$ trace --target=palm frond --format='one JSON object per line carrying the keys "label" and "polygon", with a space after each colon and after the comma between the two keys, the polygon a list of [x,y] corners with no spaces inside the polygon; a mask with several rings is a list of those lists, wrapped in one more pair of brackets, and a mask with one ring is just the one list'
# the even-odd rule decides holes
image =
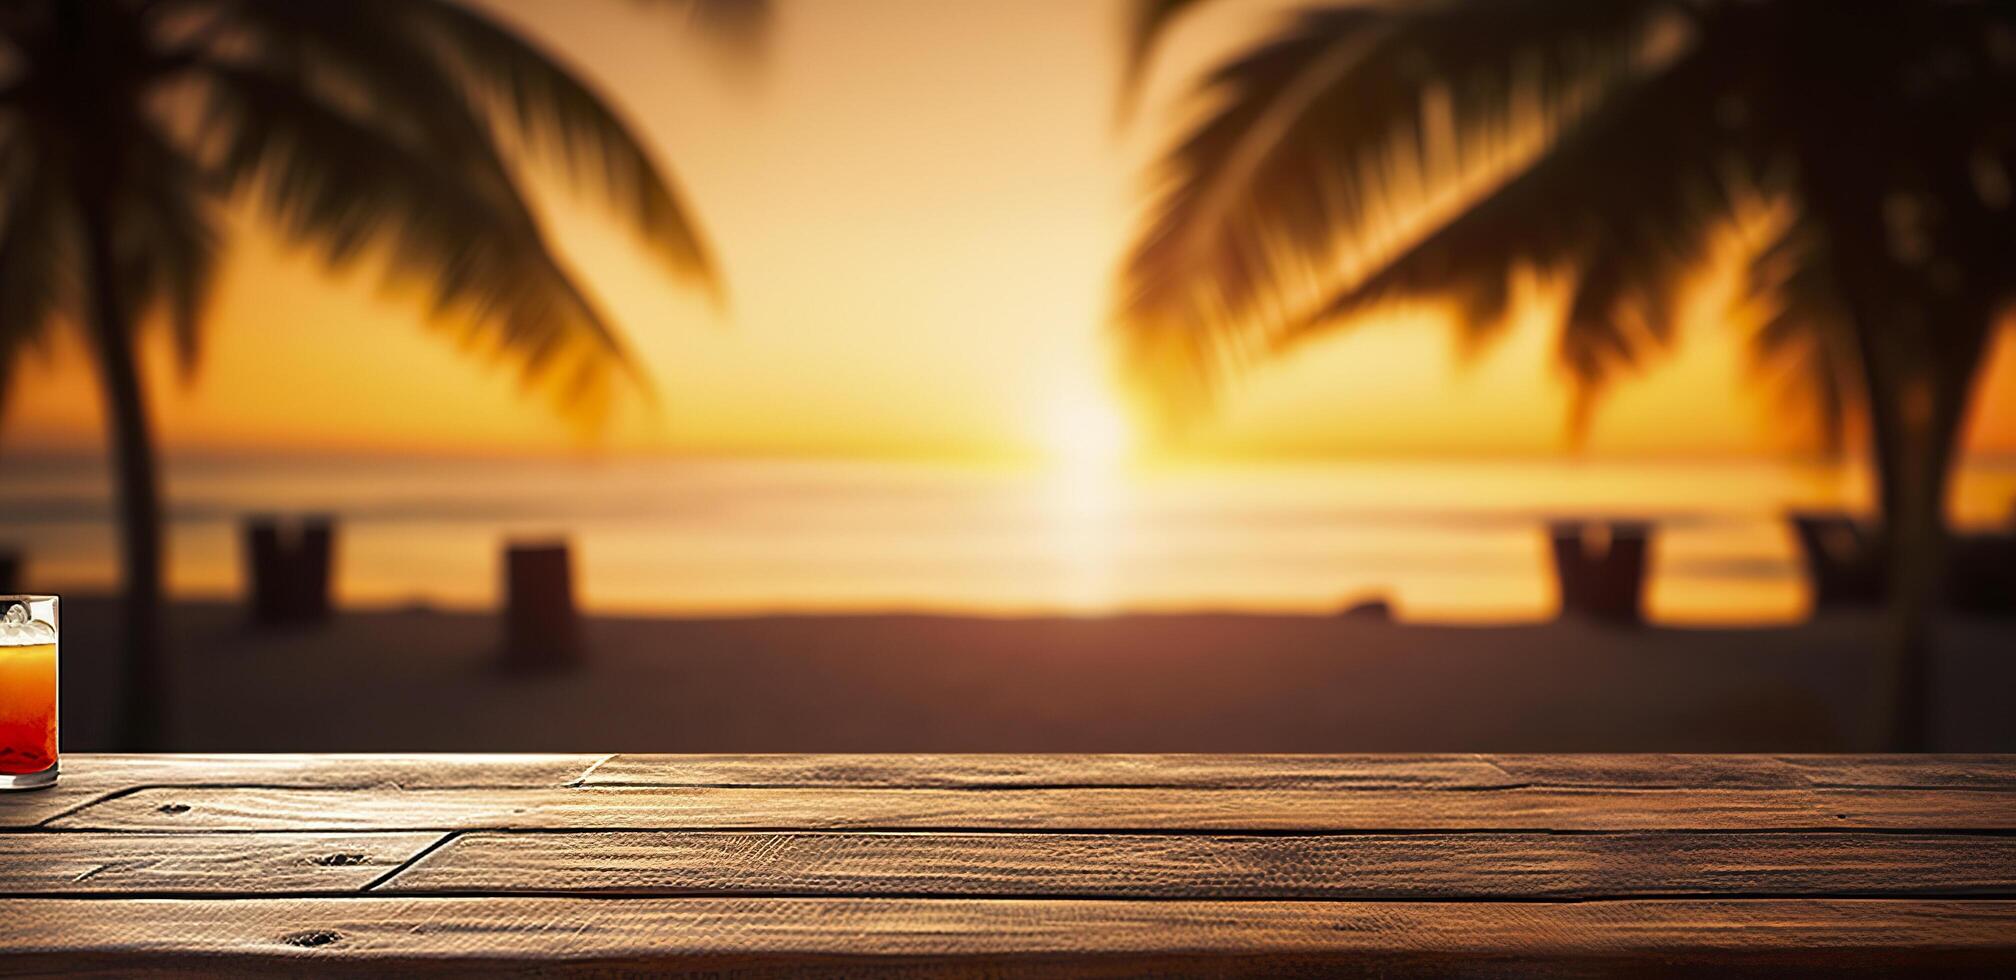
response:
{"label": "palm frond", "polygon": [[[685,8],[691,24],[702,34],[727,47],[731,53],[748,59],[760,59],[773,27],[776,12],[773,0],[671,0]],[[646,0],[647,3],[662,4],[666,0]]]}
{"label": "palm frond", "polygon": [[331,264],[342,265],[372,246],[385,246],[392,280],[420,282],[432,290],[437,313],[465,312],[472,340],[518,362],[528,384],[551,380],[561,404],[596,410],[613,370],[636,371],[626,349],[552,252],[502,168],[470,168],[470,161],[496,158],[480,127],[432,134],[432,143],[413,145],[320,99],[295,78],[243,66],[211,65],[211,128],[223,144],[217,168],[231,187],[257,186],[272,221],[291,239],[318,249]]}
{"label": "palm frond", "polygon": [[62,172],[12,135],[0,149],[0,221],[0,405],[4,405],[19,358],[28,351],[45,345],[56,313],[75,297],[75,285],[71,278],[78,265],[77,247],[65,207],[68,197]]}
{"label": "palm frond", "polygon": [[698,280],[719,296],[719,283],[708,248],[672,180],[612,105],[588,84],[537,45],[456,0],[394,0],[383,8],[388,21],[409,23],[428,38],[485,99],[496,99],[531,146],[560,161],[572,178],[605,197],[614,215],[631,225],[671,271]]}
{"label": "palm frond", "polygon": [[1134,0],[1126,28],[1122,68],[1117,100],[1117,118],[1123,121],[1132,113],[1140,98],[1140,92],[1159,42],[1177,20],[1199,4],[1200,0]]}
{"label": "palm frond", "polygon": [[1741,300],[1763,312],[1749,343],[1752,376],[1780,381],[1786,399],[1808,407],[1816,422],[1823,450],[1832,455],[1843,449],[1848,418],[1861,409],[1858,356],[1824,250],[1825,240],[1803,221],[1787,221],[1767,245],[1754,251],[1747,261]]}
{"label": "palm frond", "polygon": [[1619,329],[1618,309],[1628,305],[1655,342],[1670,338],[1673,297],[1679,280],[1701,259],[1709,232],[1734,217],[1736,181],[1748,170],[1744,142],[1716,125],[1714,109],[1723,91],[1717,80],[1726,63],[1713,52],[1697,52],[1655,74],[1620,85],[1604,96],[1601,107],[1572,122],[1527,168],[1463,207],[1460,214],[1372,263],[1372,272],[1346,286],[1276,337],[1276,346],[1287,346],[1382,301],[1453,294],[1468,297],[1463,322],[1474,329],[1502,317],[1505,275],[1518,263],[1562,269],[1579,275],[1566,319],[1565,357],[1573,374],[1594,381],[1605,351],[1629,357],[1629,338],[1587,336]]}
{"label": "palm frond", "polygon": [[[1188,357],[1207,366],[1277,342],[1272,325],[1295,319],[1333,287],[1340,265],[1373,271],[1435,197],[1506,164],[1507,148],[1520,126],[1546,132],[1578,116],[1585,101],[1642,73],[1665,5],[1651,0],[1516,0],[1482,5],[1443,1],[1409,5],[1371,5],[1309,11],[1253,51],[1221,68],[1205,86],[1222,98],[1220,107],[1164,158],[1164,185],[1150,222],[1125,262],[1119,320],[1139,361]],[[1484,300],[1503,290],[1470,282]]]}
{"label": "palm frond", "polygon": [[116,262],[121,271],[120,295],[127,308],[127,321],[136,326],[143,322],[145,312],[158,305],[164,308],[183,378],[193,378],[201,357],[202,317],[214,275],[220,241],[209,212],[208,181],[198,165],[152,129],[130,134],[128,178],[113,203]]}

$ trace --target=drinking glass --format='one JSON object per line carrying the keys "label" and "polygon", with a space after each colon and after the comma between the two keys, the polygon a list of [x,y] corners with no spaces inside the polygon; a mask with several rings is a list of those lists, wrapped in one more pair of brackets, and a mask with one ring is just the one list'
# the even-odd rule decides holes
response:
{"label": "drinking glass", "polygon": [[0,596],[0,790],[32,788],[54,784],[57,774],[58,599],[54,596]]}

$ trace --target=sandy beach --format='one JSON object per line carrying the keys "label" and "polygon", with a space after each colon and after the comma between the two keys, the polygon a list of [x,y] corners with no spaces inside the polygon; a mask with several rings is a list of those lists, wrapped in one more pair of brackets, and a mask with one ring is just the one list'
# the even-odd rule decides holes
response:
{"label": "sandy beach", "polygon": [[[1838,751],[1870,748],[1878,618],[1844,614],[1789,628],[1620,630],[1576,622],[1490,627],[1390,624],[1325,617],[1223,614],[1003,619],[916,615],[788,616],[732,619],[590,618],[586,663],[566,672],[526,675],[497,670],[498,622],[490,613],[413,610],[344,611],[326,628],[274,633],[251,632],[235,603],[178,603],[171,612],[174,749],[187,751],[1154,752],[1537,751]],[[2016,714],[2007,707],[2016,672],[2016,621],[1950,622],[1937,672],[1941,751],[2016,751]],[[74,752],[109,747],[111,706],[106,692],[115,605],[105,598],[65,598],[63,747]]]}

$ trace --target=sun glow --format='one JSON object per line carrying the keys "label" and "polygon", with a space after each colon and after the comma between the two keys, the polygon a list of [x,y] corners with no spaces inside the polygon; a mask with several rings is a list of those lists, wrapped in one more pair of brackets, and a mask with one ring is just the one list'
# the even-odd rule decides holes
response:
{"label": "sun glow", "polygon": [[1045,442],[1049,456],[1059,468],[1081,471],[1114,468],[1126,460],[1134,447],[1133,431],[1127,416],[1109,399],[1087,392],[1072,395],[1058,401],[1050,415]]}
{"label": "sun glow", "polygon": [[1051,467],[1047,478],[1053,547],[1060,564],[1058,604],[1081,613],[1109,612],[1114,595],[1114,562],[1124,534],[1126,463],[1134,451],[1134,431],[1126,414],[1111,398],[1092,386],[1064,393],[1052,403],[1043,435]]}

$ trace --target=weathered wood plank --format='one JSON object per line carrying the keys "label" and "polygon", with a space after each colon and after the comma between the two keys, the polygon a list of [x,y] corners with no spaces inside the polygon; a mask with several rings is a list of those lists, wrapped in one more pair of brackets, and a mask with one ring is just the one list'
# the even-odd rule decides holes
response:
{"label": "weathered wood plank", "polygon": [[2016,757],[1980,755],[1802,756],[1633,754],[1585,755],[959,755],[621,755],[598,767],[586,785],[759,787],[812,786],[876,788],[1141,787],[1282,789],[1343,787],[1476,789],[1524,786],[1631,788],[1893,788],[1942,787],[2016,790]]}
{"label": "weathered wood plank", "polygon": [[2016,754],[1938,755],[1890,754],[1886,755],[1799,755],[1779,757],[1779,761],[1797,770],[1814,786],[1875,787],[1936,787],[1998,789],[2016,789]]}
{"label": "weathered wood plank", "polygon": [[0,835],[0,895],[65,894],[173,893],[235,895],[259,893],[356,892],[441,839],[438,833],[315,834],[167,834],[163,835],[26,833]]}
{"label": "weathered wood plank", "polygon": [[1649,789],[1811,788],[1808,773],[1780,759],[1761,755],[1588,754],[1586,755],[1493,755],[1488,757],[1514,784],[1559,787],[1625,787]]}
{"label": "weathered wood plank", "polygon": [[446,790],[246,788],[152,788],[105,800],[53,821],[52,828],[110,830],[799,829],[962,829],[1119,831],[1378,831],[1427,830],[1547,831],[1876,829],[1974,831],[2016,829],[2016,793],[1969,790],[1639,790],[1522,788],[1455,792],[1378,790],[1163,790],[1129,788],[964,790],[637,788]]}
{"label": "weathered wood plank", "polygon": [[1443,786],[1474,788],[1505,786],[1518,782],[1483,757],[1471,755],[1220,755],[860,754],[684,755],[619,754],[597,768],[585,785],[762,787],[955,788],[1035,787],[1320,788],[1333,787],[1396,788]]}
{"label": "weathered wood plank", "polygon": [[1483,755],[1519,784],[1553,786],[1608,786],[1690,788],[1956,788],[2016,790],[2016,755],[1816,755],[1794,756],[1654,754],[1520,755]]}
{"label": "weathered wood plank", "polygon": [[378,887],[392,892],[832,895],[1342,899],[1409,898],[1599,898],[1655,895],[1765,895],[2016,896],[2016,837],[1880,834],[1608,834],[1267,836],[873,833],[588,833],[476,834],[460,836]]}
{"label": "weathered wood plank", "polygon": [[44,971],[127,973],[137,970],[213,975],[271,972],[413,973],[721,971],[766,974],[857,974],[877,967],[921,975],[1211,974],[1386,976],[1405,970],[1440,976],[1577,976],[1714,971],[1716,975],[1904,971],[1916,976],[2016,970],[2016,903],[1996,901],[1787,900],[1518,903],[1193,902],[853,899],[354,898],[208,901],[19,899],[0,901],[0,973]]}
{"label": "weathered wood plank", "polygon": [[410,788],[563,786],[582,777],[606,755],[462,755],[440,754],[382,755],[131,755],[65,754],[61,760],[62,773],[56,786],[31,791],[0,793],[0,829],[32,826],[104,796],[145,786],[220,785],[323,787],[365,787],[390,785]]}

